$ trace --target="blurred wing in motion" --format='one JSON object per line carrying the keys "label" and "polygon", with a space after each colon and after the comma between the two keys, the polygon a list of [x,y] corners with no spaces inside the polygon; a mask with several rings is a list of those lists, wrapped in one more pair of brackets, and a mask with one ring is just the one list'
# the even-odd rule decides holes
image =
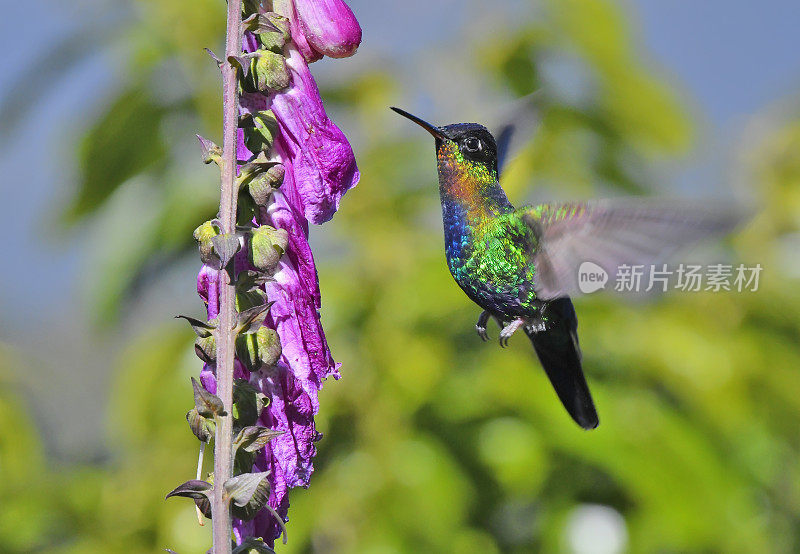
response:
{"label": "blurred wing in motion", "polygon": [[537,240],[532,256],[536,272],[536,294],[542,300],[582,294],[578,284],[578,271],[583,262],[592,262],[603,268],[612,281],[621,265],[647,265],[665,262],[677,250],[690,246],[705,238],[727,234],[745,219],[743,211],[734,207],[704,206],[697,202],[659,201],[639,199],[618,199],[583,202],[543,204],[517,210],[523,220],[532,230]]}
{"label": "blurred wing in motion", "polygon": [[542,99],[541,90],[527,95],[514,102],[512,106],[503,117],[503,123],[497,126],[493,135],[496,139],[498,161],[498,174],[502,173],[505,164],[514,157],[532,137],[541,119],[540,106]]}

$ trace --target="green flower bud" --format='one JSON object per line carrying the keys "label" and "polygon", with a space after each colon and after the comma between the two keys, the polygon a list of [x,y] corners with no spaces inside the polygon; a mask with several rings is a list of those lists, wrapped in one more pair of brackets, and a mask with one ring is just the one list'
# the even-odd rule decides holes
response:
{"label": "green flower bud", "polygon": [[260,206],[267,206],[273,191],[282,185],[285,174],[285,167],[281,164],[275,164],[266,171],[259,174],[250,181],[247,186],[251,197],[256,204]]}
{"label": "green flower bud", "polygon": [[282,229],[276,229],[267,225],[263,225],[253,230],[251,237],[249,255],[251,263],[258,269],[262,271],[269,271],[275,267],[286,249],[288,242],[288,234],[286,230]]}
{"label": "green flower bud", "polygon": [[220,234],[219,229],[213,225],[211,221],[206,221],[195,229],[193,233],[194,238],[198,243],[201,260],[206,264],[210,264],[216,257],[214,253],[214,247],[212,239]]}
{"label": "green flower bud", "polygon": [[257,333],[255,334],[241,334],[236,337],[235,346],[236,356],[249,372],[256,371],[261,367],[261,361],[258,352]]}
{"label": "green flower bud", "polygon": [[282,348],[278,334],[275,330],[264,326],[259,329],[255,335],[258,348],[258,354],[262,363],[267,366],[272,366],[276,364],[282,353]]}
{"label": "green flower bud", "polygon": [[281,356],[282,349],[279,337],[275,330],[265,326],[261,326],[256,333],[237,335],[235,344],[236,356],[248,371],[257,371],[263,366],[271,367],[275,365]]}
{"label": "green flower bud", "polygon": [[252,76],[253,84],[257,91],[266,92],[274,90],[282,90],[289,86],[291,79],[287,68],[285,59],[281,54],[268,50],[258,50],[251,61],[250,72]]}

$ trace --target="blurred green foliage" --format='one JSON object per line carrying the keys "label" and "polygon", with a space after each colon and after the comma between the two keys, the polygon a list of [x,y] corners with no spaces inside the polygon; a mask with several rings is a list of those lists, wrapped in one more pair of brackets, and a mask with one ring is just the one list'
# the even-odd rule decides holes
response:
{"label": "blurred green foliage", "polygon": [[[324,433],[310,490],[292,492],[287,552],[568,552],[566,530],[578,505],[608,505],[623,516],[631,552],[797,552],[800,544],[800,293],[785,259],[787,240],[797,236],[800,216],[800,112],[792,113],[755,140],[741,162],[748,192],[763,209],[729,245],[735,260],[765,266],[757,293],[687,293],[633,305],[598,295],[577,301],[585,366],[602,421],[597,431],[583,432],[565,415],[527,343],[517,338],[507,350],[479,341],[472,327],[478,311],[452,282],[443,261],[432,145],[416,133],[403,140],[385,129],[406,129],[386,109],[402,92],[392,76],[376,68],[324,95],[352,116],[364,138],[357,150],[362,182],[346,196],[324,242],[337,250],[335,257],[319,251],[324,324],[344,378],[323,390],[318,428]],[[98,465],[55,469],[45,459],[42,445],[10,380],[8,366],[21,363],[7,347],[0,352],[0,411],[6,427],[0,438],[0,545],[7,552],[153,552],[168,546],[184,554],[204,551],[209,533],[195,524],[192,504],[161,500],[170,488],[192,476],[196,445],[183,417],[192,400],[187,377],[199,370],[188,334],[167,323],[136,338],[114,367],[116,383],[109,411],[109,462]],[[187,13],[185,1],[138,1],[138,18],[123,39],[133,44],[129,80],[88,131],[81,150],[83,181],[70,213],[74,217],[93,215],[114,244],[97,271],[107,284],[97,290],[99,310],[109,319],[120,307],[120,297],[153,265],[190,251],[191,228],[213,213],[216,196],[213,172],[203,172],[187,129],[213,136],[218,126],[218,80],[201,47],[220,42],[222,5],[206,0]],[[691,124],[671,89],[646,67],[620,5],[602,0],[545,0],[532,23],[513,34],[487,39],[473,58],[476,70],[493,78],[498,90],[522,95],[539,86],[547,93],[541,130],[509,169],[505,184],[511,198],[521,199],[530,187],[556,184],[565,196],[585,197],[602,193],[647,192],[647,163],[681,154],[691,146]],[[587,93],[581,100],[566,100],[541,67],[566,60],[578,68]],[[141,234],[125,234],[126,208],[132,201],[151,218],[139,223]],[[158,75],[192,75],[168,90]],[[123,150],[127,161],[112,171]]]}

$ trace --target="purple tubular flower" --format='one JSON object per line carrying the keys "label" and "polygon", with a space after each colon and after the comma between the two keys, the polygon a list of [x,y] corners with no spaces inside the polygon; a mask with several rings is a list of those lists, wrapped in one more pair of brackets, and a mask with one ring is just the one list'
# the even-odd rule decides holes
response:
{"label": "purple tubular flower", "polygon": [[342,0],[295,0],[296,16],[305,39],[309,46],[319,54],[335,58],[347,57],[353,55],[361,42],[362,34],[361,28],[350,8]]}
{"label": "purple tubular flower", "polygon": [[[323,331],[319,313],[321,302],[315,262],[308,241],[309,221],[318,224],[330,220],[338,208],[341,197],[358,182],[359,174],[352,149],[343,133],[328,118],[307,62],[325,55],[340,57],[354,52],[360,40],[361,31],[351,11],[341,1],[325,0],[316,5],[309,1],[274,0],[275,10],[289,19],[292,39],[283,49],[292,84],[284,90],[270,94],[254,93],[241,94],[240,105],[242,113],[272,109],[277,120],[279,132],[268,155],[283,165],[285,174],[281,188],[273,193],[271,204],[260,211],[254,222],[258,225],[268,224],[287,231],[288,241],[286,251],[265,291],[272,304],[264,324],[277,331],[282,347],[281,358],[277,364],[249,374],[237,359],[235,378],[244,378],[269,398],[269,404],[259,417],[259,425],[282,431],[256,457],[253,471],[269,471],[270,493],[269,504],[285,520],[288,512],[288,489],[309,484],[318,437],[313,418],[319,409],[318,394],[326,377],[339,378],[339,365],[334,362]],[[261,536],[270,543],[279,536],[281,527],[269,510],[263,510],[250,522],[234,520],[234,533],[239,544],[248,536]],[[218,310],[219,274],[205,265],[198,276],[198,292],[207,305],[209,319],[216,317]],[[216,391],[215,367],[206,365],[201,373],[201,382],[211,393]],[[245,146],[244,131],[240,128],[237,147],[238,160],[247,161],[254,154]],[[245,252],[239,252],[235,259],[236,272],[251,268]],[[252,53],[258,46],[254,35],[245,33],[244,50]]]}
{"label": "purple tubular flower", "polygon": [[360,176],[352,149],[343,133],[328,117],[325,111],[315,82],[304,59],[296,48],[290,47],[286,63],[292,79],[292,84],[287,90],[270,98],[257,93],[243,94],[241,100],[243,110],[253,112],[266,109],[272,109],[278,122],[280,133],[274,148],[283,163],[290,161],[294,169],[294,177],[297,206],[308,220],[315,224],[320,224],[330,220],[338,208],[341,197],[358,182]]}
{"label": "purple tubular flower", "polygon": [[305,217],[315,224],[320,224],[330,219],[338,208],[341,197],[358,182],[360,175],[358,171],[352,149],[342,131],[327,117],[315,82],[298,50],[291,48],[287,60],[287,66],[292,77],[292,86],[284,93],[275,95],[270,106],[278,121],[280,129],[279,143],[294,166],[295,181]]}

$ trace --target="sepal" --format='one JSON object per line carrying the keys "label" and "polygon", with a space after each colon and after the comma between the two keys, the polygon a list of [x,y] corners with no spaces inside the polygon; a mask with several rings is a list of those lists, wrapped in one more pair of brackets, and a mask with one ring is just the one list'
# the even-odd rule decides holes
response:
{"label": "sepal", "polygon": [[207,164],[214,163],[220,164],[222,153],[222,148],[220,147],[212,141],[201,136],[198,133],[196,136],[200,143],[201,147],[203,163]]}
{"label": "sepal", "polygon": [[205,481],[195,479],[193,480],[189,480],[175,488],[166,495],[165,499],[176,496],[197,499],[206,498],[207,500],[209,494],[211,493],[212,485]]}
{"label": "sepal", "polygon": [[208,443],[214,436],[216,425],[215,421],[211,418],[204,417],[199,414],[197,409],[194,408],[185,415],[193,434],[202,442]]}
{"label": "sepal", "polygon": [[224,493],[231,503],[231,511],[234,517],[247,521],[251,520],[267,503],[269,495],[269,482],[267,478],[270,471],[255,473],[245,473],[228,479],[224,484]]}
{"label": "sepal", "polygon": [[221,399],[208,391],[193,377],[191,379],[194,392],[195,407],[199,415],[209,418],[217,416],[223,416],[227,415]]}

